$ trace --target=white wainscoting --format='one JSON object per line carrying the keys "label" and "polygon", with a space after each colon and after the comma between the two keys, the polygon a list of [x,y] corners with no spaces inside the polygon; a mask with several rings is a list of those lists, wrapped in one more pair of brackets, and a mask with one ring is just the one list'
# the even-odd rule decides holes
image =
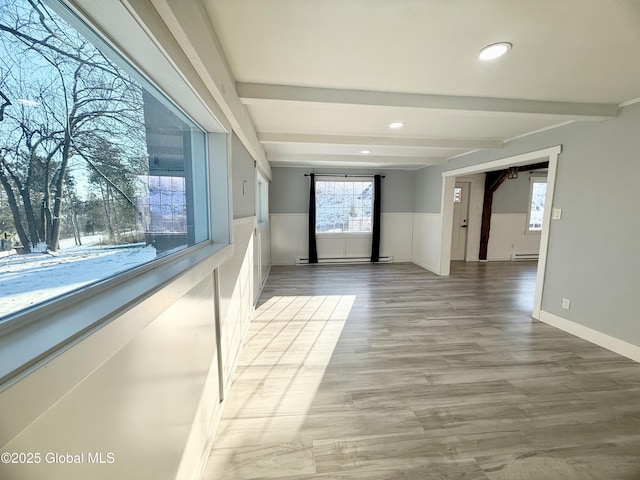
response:
{"label": "white wainscoting", "polygon": [[369,234],[350,234],[332,233],[330,234],[317,234],[316,239],[317,251],[319,259],[361,258],[367,258],[371,253],[372,236]]}
{"label": "white wainscoting", "polygon": [[411,261],[416,264],[428,270],[438,274],[440,273],[440,263],[442,236],[442,222],[440,213],[412,213],[413,223],[412,238]]}
{"label": "white wainscoting", "polygon": [[[304,214],[271,214],[271,259],[273,265],[290,265],[295,264],[297,258],[306,258],[308,254],[308,216]],[[381,238],[380,257],[393,257],[393,262],[411,262],[411,247],[413,214],[407,213],[382,213],[381,218]],[[317,236],[318,257],[323,258],[368,257],[371,252],[371,235],[350,235],[328,234]]]}
{"label": "white wainscoting", "polygon": [[[218,361],[216,342],[214,281],[212,269],[204,261],[172,281],[82,341],[52,359],[48,363],[0,394],[0,409],[24,427],[7,442],[0,442],[6,452],[55,452],[77,454],[85,452],[84,464],[47,464],[44,457],[39,465],[0,464],[0,479],[10,479],[58,480],[133,478],[144,480],[167,479],[184,480],[199,478],[220,415]],[[24,416],[41,397],[55,395],[59,399],[31,422]],[[104,360],[70,389],[64,386],[67,377],[74,377],[79,368],[105,355]],[[114,453],[114,463],[97,466],[87,461],[86,452],[102,452],[105,460],[107,452]],[[2,418],[2,426],[9,422]]]}
{"label": "white wainscoting", "polygon": [[257,302],[262,291],[263,286],[267,278],[270,268],[271,263],[270,246],[270,225],[267,223],[256,226],[255,230],[254,241],[253,279],[254,283],[254,303]]}
{"label": "white wainscoting", "polygon": [[270,225],[267,224],[258,228],[260,236],[259,246],[260,244],[260,267],[261,265],[260,274],[260,286],[264,285],[267,279],[271,264],[271,230]]}
{"label": "white wainscoting", "polygon": [[394,262],[411,262],[412,252],[413,220],[413,213],[383,213],[381,216],[381,245],[380,256],[392,256]]}
{"label": "white wainscoting", "polygon": [[294,265],[296,262],[296,258],[308,257],[308,216],[304,214],[270,214],[271,234],[271,259],[272,265]]}
{"label": "white wainscoting", "polygon": [[230,387],[234,374],[242,344],[248,327],[254,304],[254,239],[255,217],[233,220],[233,236],[234,252],[232,257],[219,268],[220,284],[219,298],[221,351],[223,378],[226,393]]}
{"label": "white wainscoting", "polygon": [[487,256],[487,261],[497,261],[510,260],[513,253],[529,254],[539,252],[541,235],[538,233],[525,233],[527,218],[527,214],[499,214],[493,213],[491,219],[491,225]]}

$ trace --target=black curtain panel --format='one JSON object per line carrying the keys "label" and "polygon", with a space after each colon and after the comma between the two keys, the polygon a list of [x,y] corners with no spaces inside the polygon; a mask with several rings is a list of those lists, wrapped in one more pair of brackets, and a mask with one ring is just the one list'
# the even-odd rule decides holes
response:
{"label": "black curtain panel", "polygon": [[379,262],[380,244],[381,197],[381,175],[375,175],[374,180],[373,218],[372,229],[372,241],[371,262]]}
{"label": "black curtain panel", "polygon": [[308,264],[318,263],[318,259],[316,241],[316,206],[315,183],[315,176],[312,172],[309,176],[310,178],[309,210],[308,235]]}

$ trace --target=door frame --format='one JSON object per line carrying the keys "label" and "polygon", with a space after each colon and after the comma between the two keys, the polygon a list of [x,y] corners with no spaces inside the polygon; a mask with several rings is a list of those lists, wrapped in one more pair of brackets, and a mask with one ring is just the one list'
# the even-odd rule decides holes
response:
{"label": "door frame", "polygon": [[442,232],[440,266],[440,275],[445,276],[450,275],[451,248],[453,221],[453,202],[447,201],[452,199],[456,176],[478,173],[515,166],[526,165],[538,161],[548,161],[547,190],[543,226],[541,237],[532,317],[539,320],[541,308],[547,259],[549,235],[558,161],[562,148],[561,144],[548,148],[525,153],[443,172],[442,176],[441,221]]}

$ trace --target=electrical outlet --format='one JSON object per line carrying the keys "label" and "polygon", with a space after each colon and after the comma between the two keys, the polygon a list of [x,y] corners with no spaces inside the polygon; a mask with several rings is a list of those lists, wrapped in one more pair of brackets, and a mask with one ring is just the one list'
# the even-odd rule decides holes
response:
{"label": "electrical outlet", "polygon": [[570,299],[564,298],[562,300],[562,308],[568,310],[570,309]]}

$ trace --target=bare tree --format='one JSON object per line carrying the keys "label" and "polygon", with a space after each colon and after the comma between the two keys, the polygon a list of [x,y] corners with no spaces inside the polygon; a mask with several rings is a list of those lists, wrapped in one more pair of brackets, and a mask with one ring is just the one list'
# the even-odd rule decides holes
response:
{"label": "bare tree", "polygon": [[116,143],[126,138],[131,150],[138,151],[128,162],[138,168],[145,141],[130,134],[144,130],[142,88],[107,57],[37,1],[28,0],[20,6],[17,2],[0,15],[0,36],[4,50],[0,60],[3,81],[0,90],[5,101],[2,107],[4,121],[1,125],[5,145],[0,145],[0,183],[5,190],[14,220],[16,231],[26,251],[31,251],[37,244],[45,244],[48,250],[57,251],[63,221],[66,189],[78,183],[68,181],[72,165],[82,162],[93,174],[101,177],[108,190],[135,209],[135,203],[123,185],[121,172],[126,170],[127,163],[120,160],[120,168],[107,172],[99,166],[105,164],[104,157],[94,146]]}

